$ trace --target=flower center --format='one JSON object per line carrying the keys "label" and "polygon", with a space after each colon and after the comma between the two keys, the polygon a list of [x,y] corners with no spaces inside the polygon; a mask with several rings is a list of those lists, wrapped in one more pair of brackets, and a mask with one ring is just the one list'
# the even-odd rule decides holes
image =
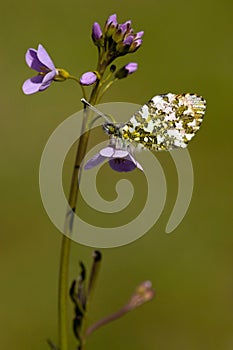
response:
{"label": "flower center", "polygon": [[39,73],[39,75],[45,76],[49,71],[50,73],[50,69],[48,69],[48,68],[44,66],[40,66],[40,70],[41,70]]}

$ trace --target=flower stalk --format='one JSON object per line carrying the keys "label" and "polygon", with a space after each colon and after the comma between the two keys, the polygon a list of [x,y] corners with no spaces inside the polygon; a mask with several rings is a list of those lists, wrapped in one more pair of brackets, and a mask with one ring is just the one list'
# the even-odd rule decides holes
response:
{"label": "flower stalk", "polygon": [[[60,350],[68,350],[68,330],[67,313],[68,291],[68,280],[69,264],[70,248],[71,240],[64,234],[62,238],[61,251],[60,263],[59,282],[59,297],[58,310],[59,346]],[[79,183],[80,165],[85,155],[88,143],[90,132],[87,128],[89,120],[88,110],[86,114],[86,109],[84,106],[84,114],[82,126],[82,130],[86,132],[81,135],[79,142],[76,153],[75,163],[74,164],[69,197],[68,202],[72,212],[67,212],[65,220],[65,234],[71,234],[73,225],[73,218],[75,213],[79,190]],[[95,104],[98,94],[98,84],[93,89],[90,100],[90,104]]]}
{"label": "flower stalk", "polygon": [[121,308],[116,312],[98,321],[87,329],[86,336],[90,336],[93,332],[107,324],[120,318],[129,312],[133,310],[147,302],[152,300],[155,296],[155,292],[150,281],[144,281],[136,288],[135,292],[131,297],[131,298],[128,303]]}

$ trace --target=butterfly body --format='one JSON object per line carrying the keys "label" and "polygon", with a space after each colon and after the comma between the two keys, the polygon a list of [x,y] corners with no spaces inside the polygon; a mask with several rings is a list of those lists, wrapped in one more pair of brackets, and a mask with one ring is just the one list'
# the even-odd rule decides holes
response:
{"label": "butterfly body", "polygon": [[166,150],[167,151],[178,148],[186,148],[188,143],[195,135],[199,129],[202,122],[206,107],[206,101],[200,96],[188,93],[179,95],[168,93],[169,94],[158,95],[154,96],[148,103],[144,105],[135,113],[133,115],[128,122],[122,125],[106,124],[104,126],[105,131],[110,135],[117,137],[129,142],[138,143],[148,149],[157,151]]}

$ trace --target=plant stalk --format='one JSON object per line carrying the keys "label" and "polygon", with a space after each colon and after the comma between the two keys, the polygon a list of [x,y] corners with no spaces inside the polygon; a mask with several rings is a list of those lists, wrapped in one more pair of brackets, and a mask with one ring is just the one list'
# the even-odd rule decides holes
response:
{"label": "plant stalk", "polygon": [[[59,293],[58,298],[58,326],[59,348],[61,350],[68,350],[68,333],[67,310],[68,292],[68,288],[69,264],[70,248],[71,240],[65,235],[72,234],[73,220],[75,213],[79,190],[79,182],[81,175],[80,169],[80,165],[85,155],[88,143],[90,132],[87,128],[89,123],[89,112],[84,108],[84,116],[82,126],[82,132],[77,149],[76,154],[71,183],[69,197],[68,201],[69,205],[65,220],[65,231],[62,237],[60,261],[59,282],[58,289]],[[98,97],[99,89],[99,81],[98,81],[92,91],[92,93],[89,101],[91,104],[95,104]],[[70,207],[72,211],[70,214]]]}

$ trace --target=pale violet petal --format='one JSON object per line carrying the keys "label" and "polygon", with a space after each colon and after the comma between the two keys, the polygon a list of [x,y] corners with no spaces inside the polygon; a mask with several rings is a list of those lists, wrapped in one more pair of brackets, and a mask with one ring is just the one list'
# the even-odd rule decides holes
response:
{"label": "pale violet petal", "polygon": [[42,83],[43,85],[49,83],[47,82],[51,82],[55,76],[56,75],[56,71],[54,71],[56,70],[52,71],[46,74],[43,79]]}
{"label": "pale violet petal", "polygon": [[25,55],[25,59],[28,66],[33,69],[39,72],[41,72],[42,64],[37,57],[37,50],[31,48],[29,49],[28,49]]}
{"label": "pale violet petal", "polygon": [[137,161],[135,159],[132,155],[132,154],[129,153],[127,158],[130,160],[136,165]]}
{"label": "pale violet petal", "polygon": [[118,149],[116,150],[115,151],[113,155],[113,158],[124,158],[128,156],[129,154],[129,152],[124,150]]}
{"label": "pale violet petal", "polygon": [[49,81],[45,84],[42,84],[39,89],[39,91],[42,91],[46,89],[51,85],[52,81],[51,80]]}
{"label": "pale violet petal", "polygon": [[37,55],[39,60],[47,67],[51,70],[55,70],[55,68],[54,64],[52,60],[45,49],[44,48],[40,43],[38,46],[38,48]]}
{"label": "pale violet petal", "polygon": [[27,79],[24,83],[22,87],[23,92],[28,95],[31,94],[38,92],[41,86],[42,80],[42,76],[38,76],[40,75],[33,77],[34,78]]}
{"label": "pale violet petal", "polygon": [[105,147],[107,148],[102,148],[104,149],[100,150],[99,154],[104,157],[106,158],[111,157],[113,156],[114,152],[114,148],[112,147]]}
{"label": "pale violet petal", "polygon": [[84,169],[87,170],[92,168],[104,162],[105,158],[106,157],[101,156],[99,153],[95,155],[89,160],[87,162],[84,166]]}
{"label": "pale violet petal", "polygon": [[144,172],[143,168],[140,164],[140,163],[136,161],[134,157],[130,154],[129,153],[129,157],[126,158],[129,158],[137,167],[137,168]]}
{"label": "pale violet petal", "polygon": [[144,172],[144,170],[140,163],[138,162],[136,162],[136,164],[137,168],[143,172]]}

